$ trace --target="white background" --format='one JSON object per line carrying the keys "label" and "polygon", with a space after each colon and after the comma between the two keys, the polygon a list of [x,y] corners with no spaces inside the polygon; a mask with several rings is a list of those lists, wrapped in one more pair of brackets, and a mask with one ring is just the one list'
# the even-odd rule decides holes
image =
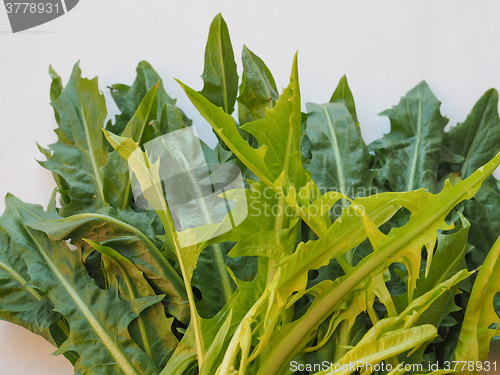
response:
{"label": "white background", "polygon": [[[117,112],[106,86],[116,83],[132,84],[137,63],[145,58],[163,76],[168,93],[178,98],[178,104],[195,122],[201,134],[210,134],[209,126],[196,113],[173,79],[178,78],[196,89],[201,89],[204,48],[211,19],[221,11],[228,24],[238,63],[243,42],[264,60],[274,74],[278,87],[286,87],[294,53],[299,49],[299,69],[303,102],[327,102],[341,76],[346,73],[355,98],[363,135],[368,143],[389,130],[388,120],[376,114],[398,103],[400,97],[424,78],[442,103],[442,113],[449,118],[452,125],[463,121],[475,102],[488,88],[500,86],[500,1],[429,0],[269,1],[258,0],[248,1],[82,0],[73,10],[59,19],[24,32],[12,35],[5,10],[0,8],[0,122],[0,197],[10,191],[23,200],[46,205],[54,185],[50,174],[39,166],[35,159],[40,158],[35,141],[44,146],[55,141],[53,113],[49,104],[49,84],[48,67],[51,63],[66,83],[74,62],[80,59],[84,77],[99,76],[100,87],[106,95],[110,116]],[[41,339],[18,327],[2,322],[0,326],[0,374],[72,374],[72,368],[63,357],[51,357],[52,347]]]}

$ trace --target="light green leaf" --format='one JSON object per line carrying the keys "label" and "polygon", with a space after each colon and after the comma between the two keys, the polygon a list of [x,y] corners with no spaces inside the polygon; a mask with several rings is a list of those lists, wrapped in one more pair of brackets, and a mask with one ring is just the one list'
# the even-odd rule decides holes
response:
{"label": "light green leaf", "polygon": [[[427,277],[425,271],[421,271],[416,286],[414,297],[417,298],[433,288],[444,280],[450,278],[461,270],[465,268],[465,257],[467,249],[467,237],[469,232],[470,224],[464,216],[459,213],[459,218],[456,223],[458,228],[454,232],[445,234],[438,234],[437,239],[437,246]],[[440,318],[432,321],[437,326],[448,312],[445,307],[453,308],[453,302],[450,303],[442,303],[442,308],[436,307],[436,312],[440,312]],[[429,320],[425,323],[431,323]]]}
{"label": "light green leaf", "polygon": [[[424,347],[425,343],[430,341],[437,336],[437,332],[436,327],[430,324],[424,324],[418,323],[424,313],[440,298],[458,283],[470,275],[465,269],[446,280],[440,283],[420,297],[414,300],[399,316],[385,319],[378,321],[363,337],[352,350],[351,350],[336,363],[340,365],[352,363],[363,363],[374,364],[379,363],[383,360],[388,360],[400,353],[411,350],[408,354],[409,359],[404,361],[411,363],[412,353]],[[385,342],[392,348],[378,347],[378,344]],[[395,337],[400,335],[406,338],[401,341],[389,337]],[[318,374],[329,374],[338,372],[325,371]],[[422,329],[429,334],[417,335]],[[407,336],[408,331],[412,331],[416,334]],[[393,364],[395,358],[387,362]]]}
{"label": "light green leaf", "polygon": [[[427,277],[424,270],[420,271],[419,279],[417,281],[414,297],[415,299],[434,289],[445,280],[451,279],[462,270],[466,267],[465,257],[467,250],[467,239],[470,227],[469,222],[459,213],[459,217],[456,221],[457,227],[453,232],[445,234],[440,233],[437,237],[437,247]],[[457,284],[445,292],[426,309],[418,321],[418,324],[431,324],[436,327],[440,327],[446,319],[451,317],[450,313],[461,310],[455,303],[456,296],[461,293]],[[420,347],[406,362],[421,363],[424,359],[424,347]],[[393,297],[399,310],[407,307],[408,303],[407,294]],[[444,329],[440,334],[440,340],[446,339],[446,332]]]}
{"label": "light green leaf", "polygon": [[157,98],[160,81],[158,81],[146,94],[140,103],[139,106],[134,114],[127,124],[122,134],[123,137],[131,138],[140,144],[144,144],[143,138],[147,126],[151,120],[155,119],[157,111],[157,104],[158,98]]}
{"label": "light green leaf", "polygon": [[[413,296],[417,298],[429,291],[444,280],[448,279],[466,267],[465,258],[467,251],[467,241],[470,224],[460,212],[459,216],[455,223],[456,227],[451,233],[438,233],[437,238],[437,246],[427,276],[425,270],[420,270]],[[459,291],[455,288],[449,293],[445,294],[432,308],[425,312],[422,319],[421,324],[432,324],[438,327],[443,320],[450,312],[459,310],[454,301],[454,297]],[[407,294],[395,297],[397,307],[401,312],[408,304]]]}
{"label": "light green leaf", "polygon": [[130,169],[135,175],[135,177],[139,183],[147,201],[155,211],[161,211],[165,212],[167,208],[162,189],[162,183],[159,174],[159,161],[150,164],[147,154],[140,149],[138,143],[129,138],[118,136],[110,132],[105,131],[106,138],[113,147],[128,163]]}
{"label": "light green leaf", "polygon": [[225,343],[228,332],[231,325],[232,319],[232,310],[229,310],[228,314],[224,318],[223,323],[217,331],[216,335],[211,341],[210,345],[206,345],[207,349],[206,354],[207,359],[204,364],[200,371],[200,375],[209,375],[214,374],[218,364],[217,360],[220,355]]}
{"label": "light green leaf", "polygon": [[[230,340],[235,337],[235,331],[239,323],[246,315],[252,306],[261,296],[266,284],[266,273],[257,273],[256,277],[252,281],[246,282],[233,278],[237,286],[236,292],[232,297],[232,299],[217,315],[210,319],[201,319],[202,337],[204,341],[204,347],[210,348],[209,350],[214,354],[207,361],[208,370],[203,370],[209,373],[215,373],[216,365],[220,365]],[[191,325],[190,325],[173,355],[160,375],[180,374],[194,362],[196,361],[196,349],[194,333]]]}
{"label": "light green leaf", "polygon": [[[307,342],[306,338],[333,310],[352,289],[359,285],[362,280],[367,281],[375,275],[384,271],[396,260],[405,264],[409,271],[408,291],[413,292],[420,266],[420,257],[422,246],[426,247],[428,254],[428,268],[432,263],[431,261],[438,229],[451,229],[445,221],[446,216],[457,204],[466,199],[470,199],[479,188],[483,180],[490,175],[500,163],[500,153],[491,162],[482,167],[467,179],[452,186],[448,181],[440,193],[435,195],[422,191],[395,194],[393,206],[403,205],[413,213],[407,224],[399,228],[393,228],[386,236],[376,228],[381,224],[376,221],[384,218],[382,207],[387,207],[386,194],[356,199],[353,203],[360,203],[359,207],[351,205],[348,209],[355,209],[362,214],[360,218],[346,212],[338,225],[333,224],[327,233],[317,241],[310,241],[306,244],[297,248],[296,252],[280,263],[281,272],[277,284],[278,291],[283,294],[282,299],[294,292],[304,293],[304,285],[307,280],[305,272],[323,265],[332,257],[338,258],[344,252],[356,245],[352,238],[350,244],[335,240],[328,241],[329,233],[335,233],[332,238],[343,233],[350,233],[350,237],[362,241],[364,236],[354,234],[362,224],[375,251],[355,266],[349,273],[332,284],[330,290],[323,293],[321,299],[317,299],[299,324],[295,325],[279,335],[279,339],[273,343],[273,348],[259,370],[258,375],[275,374],[285,362],[298,353]],[[315,262],[312,249],[318,258]],[[373,206],[367,206],[372,198]],[[290,262],[293,257],[298,262]],[[409,300],[413,299],[410,293]]]}
{"label": "light green leaf", "polygon": [[[493,302],[496,293],[500,291],[500,237],[495,243],[489,253],[477,276],[466,308],[465,315],[456,349],[455,348],[454,360],[471,361],[482,361],[486,360],[488,356],[491,338],[499,333],[500,325],[500,320],[494,309]],[[495,324],[495,328],[491,327]]]}
{"label": "light green leaf", "polygon": [[300,149],[301,131],[300,88],[299,90],[297,56],[296,54],[293,64],[289,87],[288,86],[283,92],[273,109],[267,109],[265,118],[248,123],[242,126],[241,129],[253,135],[261,145],[267,146],[264,158],[265,163],[273,174],[275,179],[282,174],[293,184],[297,187],[302,187],[306,181],[306,173],[302,166]]}
{"label": "light green leaf", "polygon": [[[206,348],[213,346],[215,341],[220,341],[217,345],[219,352],[215,351],[217,358],[215,364],[220,365],[225,354],[230,341],[238,338],[236,331],[241,321],[248,318],[249,314],[260,312],[263,310],[254,309],[254,304],[260,299],[264,293],[268,279],[268,264],[267,260],[263,258],[259,258],[258,270],[253,278],[248,281],[239,280],[231,271],[230,273],[237,287],[230,301],[212,319],[201,319],[202,336],[204,341],[204,345]],[[180,373],[196,360],[196,348],[194,334],[191,325],[187,330],[176,351],[166,366],[161,373],[161,375],[175,374]],[[222,345],[222,341],[217,339],[218,332],[223,326],[225,327],[229,318],[231,321],[228,332]],[[259,332],[264,333],[265,329],[263,326]],[[231,316],[228,315],[230,309],[232,312]],[[209,369],[213,368],[211,364]]]}
{"label": "light green leaf", "polygon": [[[358,345],[338,362],[332,366],[332,371],[323,371],[314,373],[318,375],[339,375],[343,374],[347,375],[351,373],[349,369],[349,364],[357,362],[370,365],[375,365],[386,359],[396,355],[419,347],[419,346],[437,336],[437,329],[431,325],[424,325],[406,329],[391,331],[379,337],[375,340]],[[335,370],[335,365],[347,365],[345,370]],[[363,371],[363,367],[358,370]]]}
{"label": "light green leaf", "polygon": [[162,182],[159,175],[160,159],[153,163],[149,161],[148,155],[139,148],[138,144],[131,139],[115,135],[109,131],[105,131],[106,138],[115,149],[126,159],[131,170],[134,174],[141,187],[144,197],[158,215],[166,232],[164,238],[166,243],[173,246],[175,251],[177,261],[179,265],[186,289],[190,310],[191,323],[193,328],[199,366],[203,364],[204,352],[199,315],[196,309],[194,296],[191,287],[191,278],[199,255],[205,244],[181,247],[175,227],[163,193]]}

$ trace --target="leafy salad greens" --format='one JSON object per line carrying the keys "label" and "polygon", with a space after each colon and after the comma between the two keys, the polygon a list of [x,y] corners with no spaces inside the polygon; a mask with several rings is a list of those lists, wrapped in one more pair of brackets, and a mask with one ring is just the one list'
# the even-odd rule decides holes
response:
{"label": "leafy salad greens", "polygon": [[[499,338],[500,279],[500,184],[491,174],[500,164],[500,123],[497,91],[489,90],[480,98],[465,121],[445,132],[448,120],[440,113],[440,103],[424,81],[408,92],[397,105],[381,114],[390,118],[391,132],[368,146],[363,142],[352,93],[344,76],[327,103],[301,105],[297,55],[293,60],[290,82],[280,94],[269,68],[244,45],[242,53],[243,75],[239,77],[227,26],[220,14],[210,25],[200,92],[179,81],[189,99],[212,127],[219,141],[213,150],[200,141],[206,163],[236,166],[244,179],[244,189],[226,190],[226,202],[242,191],[248,211],[243,221],[228,232],[184,243],[159,171],[170,166],[147,150],[147,143],[193,125],[191,121],[166,91],[160,78],[148,62],[140,62],[133,85],[114,84],[110,91],[121,113],[106,123],[107,108],[96,79],[84,79],[77,63],[66,86],[51,67],[50,97],[57,124],[57,142],[40,150],[47,159],[39,164],[52,172],[57,186],[46,209],[7,195],[0,223],[0,317],[42,336],[75,366],[75,374],[178,375],[216,375],[336,374],[475,373],[494,365],[487,361],[491,339]],[[149,209],[137,203],[135,193],[138,186]],[[213,187],[221,176],[210,170]],[[190,213],[179,211],[185,220]],[[188,171],[187,178],[199,178]]]}

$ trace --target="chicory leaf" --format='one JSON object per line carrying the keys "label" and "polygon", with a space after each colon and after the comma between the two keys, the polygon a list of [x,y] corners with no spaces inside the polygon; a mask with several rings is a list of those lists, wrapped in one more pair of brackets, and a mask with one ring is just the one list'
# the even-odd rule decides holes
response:
{"label": "chicory leaf", "polygon": [[211,23],[205,53],[204,71],[202,77],[204,84],[203,90],[200,93],[211,102],[215,105],[223,108],[224,112],[230,114],[234,111],[234,107],[238,90],[238,78],[236,64],[227,26],[221,14],[218,14]]}
{"label": "chicory leaf", "polygon": [[438,192],[437,176],[440,163],[441,147],[444,134],[444,128],[448,120],[440,114],[440,104],[424,80],[404,96],[398,105],[381,114],[390,117],[391,125],[391,131],[382,138],[370,144],[369,149],[374,152],[382,167],[379,171],[380,177],[386,180],[392,191],[410,191],[420,187],[425,188],[432,192]]}
{"label": "chicory leaf", "polygon": [[56,131],[58,142],[49,146],[53,154],[45,161],[40,164],[55,173],[62,179],[59,189],[69,198],[69,203],[61,209],[61,214],[66,215],[78,212],[96,210],[107,205],[104,194],[104,180],[100,168],[106,163],[107,151],[101,129],[107,114],[104,97],[98,89],[97,78],[90,80],[81,77],[81,71],[77,63],[73,70],[70,80],[57,99],[52,104],[59,117],[59,127]]}

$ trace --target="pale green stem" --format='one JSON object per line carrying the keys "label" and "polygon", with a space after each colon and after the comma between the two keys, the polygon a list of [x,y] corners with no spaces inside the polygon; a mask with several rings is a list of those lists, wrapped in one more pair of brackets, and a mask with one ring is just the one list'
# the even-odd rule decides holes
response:
{"label": "pale green stem", "polygon": [[343,320],[340,324],[338,337],[337,348],[335,354],[335,363],[340,359],[346,354],[349,349],[345,347],[351,346],[352,331],[352,327],[349,327],[349,324],[347,320]]}
{"label": "pale green stem", "polygon": [[195,338],[199,369],[202,368],[204,357],[204,349],[203,345],[200,320],[197,311],[193,292],[191,282],[191,278],[187,273],[181,251],[181,248],[171,215],[165,201],[164,206],[165,206],[164,211],[157,211],[166,233],[170,232],[172,235],[176,253],[183,278],[190,307],[191,324],[193,324],[193,327]]}
{"label": "pale green stem", "polygon": [[[282,230],[284,226],[285,213],[285,209],[286,205],[283,198],[279,198],[279,208],[278,212],[279,214],[277,218],[276,217],[275,228],[275,232]],[[273,279],[275,275],[277,268],[276,270],[277,261],[273,258],[269,258],[268,269],[267,284],[269,284]],[[281,241],[278,236],[278,241],[277,246],[281,248]]]}
{"label": "pale green stem", "polygon": [[[220,278],[223,289],[226,302],[232,297],[233,291],[230,278],[226,268],[226,265],[220,244],[217,243],[212,246],[214,253],[216,265]],[[184,170],[189,172],[192,168],[188,160],[186,159],[185,154],[174,145],[165,146],[174,156],[175,160],[181,163]],[[202,216],[206,222],[209,222],[211,217],[208,206],[204,200],[200,199],[198,202]],[[198,197],[203,196],[197,180],[195,178],[192,173],[186,172],[191,183],[191,187],[195,190]],[[210,174],[210,171],[208,164],[207,165]]]}
{"label": "pale green stem", "polygon": [[213,247],[216,264],[221,278],[221,282],[226,302],[232,297],[233,291],[230,280],[228,272],[226,270],[226,265],[225,261],[220,244],[216,243],[211,246]]}
{"label": "pale green stem", "polygon": [[[161,221],[166,234],[171,233],[177,258],[183,279],[190,308],[190,315],[191,319],[190,324],[193,324],[193,328],[194,332],[196,349],[198,358],[198,365],[201,370],[204,357],[204,350],[201,331],[201,323],[197,311],[193,292],[191,284],[191,275],[188,275],[181,252],[182,248],[180,244],[171,214],[164,196],[161,184],[154,183],[153,185],[155,193],[161,203],[161,210],[155,210]],[[149,164],[149,160],[145,157],[145,168],[151,171],[151,167]]]}
{"label": "pale green stem", "polygon": [[129,199],[130,194],[131,184],[130,177],[128,180],[127,178],[127,183],[126,188],[124,194],[122,205],[122,210],[123,210],[127,207]]}

